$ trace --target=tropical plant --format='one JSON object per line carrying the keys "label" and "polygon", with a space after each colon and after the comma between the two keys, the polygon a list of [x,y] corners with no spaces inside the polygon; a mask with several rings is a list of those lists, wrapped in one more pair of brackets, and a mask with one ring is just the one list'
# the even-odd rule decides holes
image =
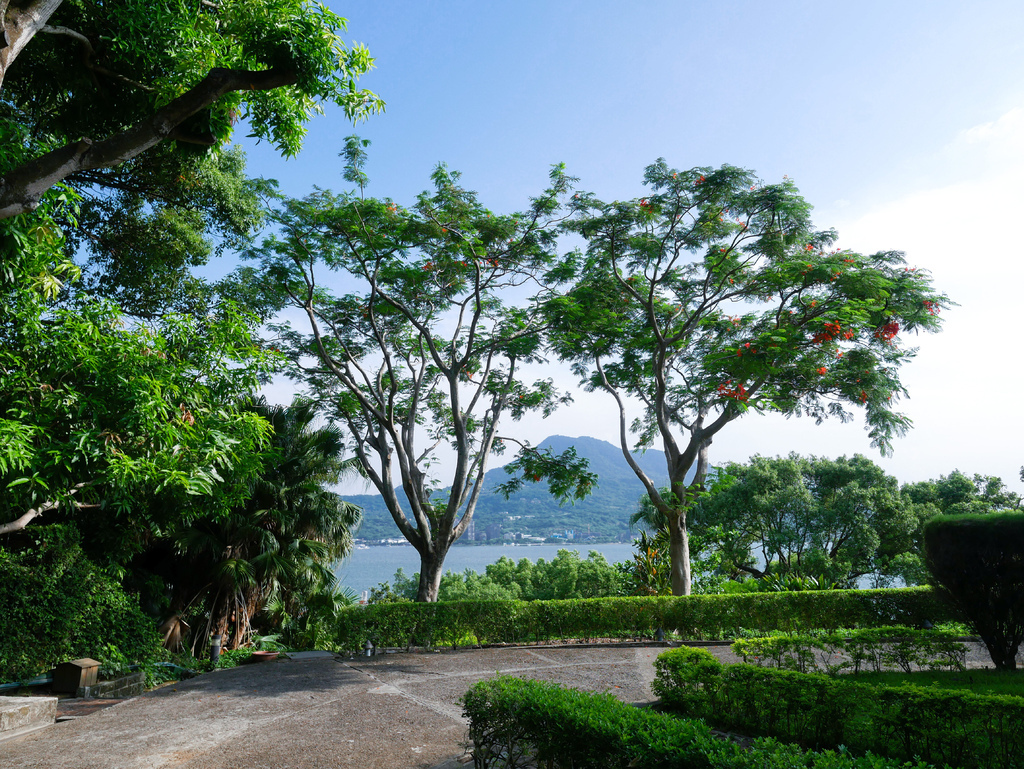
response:
{"label": "tropical plant", "polygon": [[[273,599],[276,617],[301,621],[328,599],[341,600],[331,566],[352,549],[351,529],[358,523],[360,511],[326,488],[355,470],[353,464],[343,459],[345,441],[334,426],[316,424],[315,405],[299,398],[289,407],[269,405],[260,398],[250,409],[267,420],[274,429],[271,448],[266,454],[262,471],[250,484],[248,500],[223,514],[213,513],[177,530],[171,538],[177,553],[169,578],[173,585],[171,612],[183,612],[190,603],[198,602],[204,608],[205,626],[194,637],[194,645],[211,633],[223,636],[225,648],[237,648],[252,636],[255,616]],[[309,621],[303,629],[308,631],[315,622]]]}

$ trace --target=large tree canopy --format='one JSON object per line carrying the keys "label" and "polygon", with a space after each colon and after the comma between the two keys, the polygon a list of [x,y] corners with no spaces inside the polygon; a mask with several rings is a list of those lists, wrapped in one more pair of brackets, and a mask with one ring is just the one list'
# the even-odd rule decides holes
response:
{"label": "large tree canopy", "polygon": [[[686,510],[693,497],[685,478],[695,466],[695,486],[703,485],[710,442],[728,424],[750,410],[849,420],[853,409],[863,410],[873,443],[886,452],[911,423],[894,409],[904,392],[898,370],[915,352],[904,346],[901,334],[939,328],[938,312],[950,302],[932,289],[928,274],[906,265],[902,253],[890,251],[866,255],[834,248],[835,232],[813,229],[808,206],[790,181],[762,184],[751,172],[728,166],[676,171],[661,160],[646,169],[645,181],[653,193],[638,200],[607,203],[585,194],[577,201],[582,213],[568,226],[587,241],[587,260],[580,281],[567,297],[554,304],[555,346],[562,358],[574,361],[587,387],[607,390],[618,404],[621,447],[626,460],[644,484],[653,503],[669,520],[674,592],[685,595],[690,589]],[[639,399],[644,415],[633,425],[641,447],[657,442],[666,454],[671,487],[665,494],[631,458],[627,398]]]}
{"label": "large tree canopy", "polygon": [[0,220],[34,210],[45,192],[61,181],[127,161],[167,139],[198,146],[222,146],[238,119],[246,119],[256,137],[270,141],[288,156],[298,152],[305,122],[325,102],[339,103],[353,119],[383,106],[373,94],[356,88],[355,80],[373,64],[364,46],[347,47],[340,38],[346,21],[310,0],[224,0],[194,3],[129,0],[113,6],[93,0],[3,0],[0,5],[5,44],[0,53]]}
{"label": "large tree canopy", "polygon": [[940,475],[939,479],[912,483],[903,486],[903,493],[916,503],[927,508],[931,514],[941,513],[953,515],[980,514],[1017,510],[1021,508],[1022,501],[1019,495],[1008,490],[1000,477],[976,474],[971,478],[957,469],[945,477]]}
{"label": "large tree canopy", "polygon": [[[265,266],[258,291],[275,293],[304,316],[307,331],[283,328],[283,339],[310,390],[329,403],[328,412],[347,429],[352,450],[386,504],[398,528],[421,555],[418,600],[436,600],[444,557],[471,522],[490,456],[503,450],[498,428],[503,416],[517,419],[533,409],[548,413],[561,399],[548,379],[530,383],[522,376],[523,365],[541,360],[542,322],[537,307],[551,297],[546,288],[530,300],[528,293],[568,275],[567,266],[554,256],[555,236],[570,181],[559,168],[553,171],[550,188],[533,200],[528,211],[510,216],[492,214],[442,166],[434,173],[434,192],[422,194],[411,211],[387,199],[362,198],[364,142],[352,137],[347,144],[348,179],[361,185],[358,193],[336,195],[322,190],[302,200],[284,200],[273,214],[281,235],[267,240],[257,254]],[[563,462],[533,450],[519,459],[530,480],[548,479],[553,492],[562,497],[588,493],[592,476],[575,474],[573,452]],[[449,483],[439,484],[430,471],[442,444],[455,453]],[[337,297],[328,289],[331,272],[340,274],[349,293]],[[509,297],[517,293],[525,298],[517,305]],[[447,496],[436,494],[443,484],[449,488]]]}
{"label": "large tree canopy", "polygon": [[235,402],[257,389],[261,376],[270,369],[273,357],[256,346],[246,318],[227,306],[219,316],[198,320],[173,316],[146,327],[127,323],[117,308],[105,302],[91,302],[69,309],[53,309],[29,290],[9,293],[0,311],[0,487],[5,488],[0,507],[0,535],[26,527],[36,518],[63,507],[62,518],[83,507],[99,509],[110,520],[146,508],[137,503],[154,493],[216,496],[223,509],[244,499],[248,475],[258,469],[270,426],[258,415],[236,409]]}
{"label": "large tree canopy", "polygon": [[915,551],[921,523],[916,507],[901,496],[898,481],[862,455],[832,459],[793,455],[783,458],[752,457],[746,465],[731,463],[722,468],[724,474],[707,497],[703,497],[693,511],[694,523],[702,528],[720,526],[722,565],[732,576],[744,574],[759,578],[771,573],[783,576],[823,577],[828,582],[855,586],[859,577],[872,574],[876,585],[884,585],[903,573],[901,558]]}

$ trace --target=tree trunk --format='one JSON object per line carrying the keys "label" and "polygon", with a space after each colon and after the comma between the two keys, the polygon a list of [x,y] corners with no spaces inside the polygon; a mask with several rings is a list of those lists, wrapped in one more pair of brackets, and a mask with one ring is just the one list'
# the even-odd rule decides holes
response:
{"label": "tree trunk", "polygon": [[211,636],[220,636],[221,640],[221,649],[226,651],[229,620],[232,600],[230,595],[221,595],[216,601],[211,612]]}
{"label": "tree trunk", "polygon": [[669,523],[670,545],[669,549],[671,569],[670,576],[671,580],[672,594],[676,596],[691,595],[692,583],[690,564],[690,558],[685,511],[681,511],[676,515],[668,516]]}
{"label": "tree trunk", "polygon": [[439,585],[443,571],[443,562],[448,550],[448,545],[443,548],[436,548],[434,552],[420,552],[420,559],[421,563],[419,575],[419,584],[416,598],[417,602],[436,602],[438,598]]}
{"label": "tree trunk", "polygon": [[1016,657],[1019,645],[1014,643],[998,634],[994,636],[982,634],[981,637],[997,670],[1003,670],[1012,671],[1016,670]]}

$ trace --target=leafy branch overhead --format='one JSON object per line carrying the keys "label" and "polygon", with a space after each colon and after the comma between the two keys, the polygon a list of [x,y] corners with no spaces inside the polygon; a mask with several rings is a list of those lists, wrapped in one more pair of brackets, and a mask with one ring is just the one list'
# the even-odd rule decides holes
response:
{"label": "leafy branch overhead", "polygon": [[575,448],[571,447],[557,455],[549,449],[521,445],[521,449],[513,461],[505,465],[503,469],[512,477],[496,489],[506,500],[521,490],[525,482],[537,483],[546,480],[550,494],[561,502],[580,500],[590,495],[599,483],[597,475],[588,471],[587,459],[578,456]]}
{"label": "leafy branch overhead", "polygon": [[124,162],[168,139],[192,145],[221,146],[229,139],[236,121],[246,119],[255,137],[270,141],[286,155],[294,155],[301,146],[305,121],[329,102],[340,105],[349,118],[365,117],[384,105],[373,93],[355,88],[356,79],[374,64],[364,46],[347,47],[340,37],[346,20],[307,0],[234,0],[186,5],[134,0],[119,4],[116,21],[105,4],[51,0],[15,0],[0,4],[7,45],[0,52],[0,82],[4,88],[0,127],[5,147],[0,163],[0,219],[34,210],[47,190],[71,176]]}

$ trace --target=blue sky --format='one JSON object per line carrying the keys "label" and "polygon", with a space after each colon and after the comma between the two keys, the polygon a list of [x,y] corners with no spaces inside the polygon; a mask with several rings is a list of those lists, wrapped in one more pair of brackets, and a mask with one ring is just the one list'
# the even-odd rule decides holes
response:
{"label": "blue sky", "polygon": [[[494,211],[516,210],[543,187],[551,164],[563,161],[582,187],[610,200],[640,196],[643,167],[661,156],[678,168],[728,163],[752,169],[770,183],[788,174],[815,208],[815,224],[840,230],[840,245],[858,250],[903,249],[910,263],[933,273],[937,286],[961,305],[947,313],[944,332],[919,338],[920,356],[903,373],[912,399],[902,404],[916,424],[910,436],[896,442],[894,457],[882,459],[870,447],[861,423],[815,425],[808,420],[748,415],[725,430],[713,445],[713,462],[744,461],[752,454],[868,454],[904,482],[936,477],[954,470],[999,475],[1019,492],[1024,412],[1018,393],[1024,369],[1017,346],[1024,269],[1017,229],[1024,206],[1024,3],[1017,2],[599,2],[447,2],[379,1],[330,4],[349,21],[349,39],[368,45],[378,67],[360,82],[386,100],[387,111],[354,128],[334,109],[311,123],[304,152],[288,161],[246,139],[251,173],[277,178],[289,194],[301,196],[315,186],[343,189],[339,153],[344,137],[355,132],[371,140],[368,192],[410,204],[439,161],[463,172],[463,180]],[[521,425],[520,435],[535,441],[553,433],[615,439],[615,424],[594,418],[611,407],[608,395],[578,395],[576,404],[546,421]]]}

